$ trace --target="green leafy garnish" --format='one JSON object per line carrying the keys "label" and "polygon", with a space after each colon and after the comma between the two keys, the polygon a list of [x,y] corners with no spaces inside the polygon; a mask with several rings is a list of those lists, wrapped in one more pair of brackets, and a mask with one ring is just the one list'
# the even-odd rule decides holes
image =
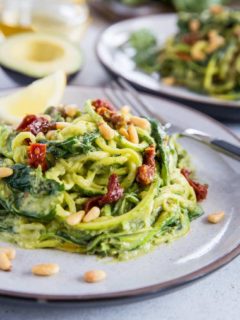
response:
{"label": "green leafy garnish", "polygon": [[59,158],[66,158],[80,154],[87,154],[87,153],[95,150],[96,149],[93,144],[94,140],[99,136],[99,133],[95,132],[91,132],[79,137],[74,136],[67,139],[63,141],[40,141],[47,144],[47,154],[53,156],[58,159]]}
{"label": "green leafy garnish", "polygon": [[143,50],[148,50],[156,46],[157,43],[156,38],[152,33],[152,32],[147,29],[142,29],[135,32],[133,32],[130,36],[129,41],[132,47],[138,51]]}
{"label": "green leafy garnish", "polygon": [[63,186],[56,181],[55,180],[47,179],[42,176],[42,171],[39,169],[33,169],[28,166],[21,164],[17,164],[12,167],[14,174],[4,179],[5,183],[11,188],[23,192],[28,192],[34,195],[51,195],[63,190]]}
{"label": "green leafy garnish", "polygon": [[153,72],[156,68],[157,58],[157,41],[155,36],[149,30],[145,29],[142,29],[132,33],[129,38],[129,45],[135,49],[135,53],[133,58],[138,68],[142,69],[143,70],[148,73],[149,73]]}
{"label": "green leafy garnish", "polygon": [[160,164],[161,176],[165,184],[168,184],[169,180],[169,170],[168,165],[169,161],[168,156],[167,145],[165,140],[166,134],[162,128],[160,124],[160,123],[155,120],[151,119],[150,121],[151,125],[152,135],[154,138],[156,142],[156,148],[159,153]]}

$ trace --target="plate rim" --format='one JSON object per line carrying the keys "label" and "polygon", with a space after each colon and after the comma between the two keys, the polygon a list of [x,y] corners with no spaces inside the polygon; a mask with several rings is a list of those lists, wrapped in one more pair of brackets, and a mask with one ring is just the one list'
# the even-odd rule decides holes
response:
{"label": "plate rim", "polygon": [[[116,304],[120,302],[131,302],[156,297],[169,291],[194,281],[208,275],[213,272],[224,266],[240,255],[240,242],[238,245],[227,253],[223,255],[216,260],[197,270],[182,276],[170,280],[144,287],[116,292],[109,293],[91,294],[86,295],[80,294],[67,295],[63,294],[58,295],[54,294],[47,294],[27,293],[11,290],[5,290],[0,288],[0,298],[27,302],[38,302],[50,304],[59,304],[63,302],[70,304],[76,304],[87,306],[96,306],[107,302],[112,304]],[[223,124],[209,116],[197,110],[191,108],[183,104],[170,101],[161,97],[157,97],[150,94],[141,93],[142,95],[149,96],[162,100],[174,105],[179,108],[183,108],[192,112],[198,116],[211,122],[222,129],[237,142],[240,143],[240,138]],[[65,88],[75,88],[93,90],[103,90],[103,87],[99,86],[89,86],[69,85]],[[12,91],[23,86],[19,86],[17,87],[0,89],[0,94],[7,91]]]}
{"label": "plate rim", "polygon": [[[117,22],[107,27],[102,31],[101,31],[96,40],[95,47],[95,52],[98,59],[105,69],[109,72],[115,76],[120,77],[124,79],[134,86],[147,92],[151,94],[161,94],[166,97],[170,98],[181,99],[190,102],[199,103],[207,105],[211,107],[224,108],[224,110],[230,109],[235,110],[240,110],[240,101],[231,101],[227,100],[215,99],[213,97],[206,95],[202,95],[183,87],[187,91],[186,95],[177,94],[173,94],[169,92],[164,91],[164,88],[154,89],[144,85],[136,82],[133,80],[129,79],[129,77],[121,74],[107,63],[106,62],[100,53],[100,48],[104,34],[112,28],[115,28],[117,25],[126,24],[126,23],[153,17],[155,18],[160,17],[175,17],[178,15],[174,13],[160,13],[158,14],[152,14],[147,16],[143,16],[126,19],[122,21]],[[188,90],[190,94],[196,94],[196,96],[189,96]],[[180,86],[178,88],[182,89]]]}
{"label": "plate rim", "polygon": [[130,300],[129,303],[135,300],[143,300],[156,297],[169,291],[190,283],[206,276],[219,269],[229,263],[239,255],[240,255],[240,244],[225,255],[205,266],[195,271],[188,274],[162,283],[135,289],[121,291],[119,292],[98,294],[82,295],[77,294],[73,295],[54,295],[26,293],[19,292],[12,290],[4,290],[0,289],[0,297],[21,300],[45,303],[61,304],[61,302],[72,303],[77,303],[86,305],[96,305],[100,303],[109,302],[118,303],[122,301]]}

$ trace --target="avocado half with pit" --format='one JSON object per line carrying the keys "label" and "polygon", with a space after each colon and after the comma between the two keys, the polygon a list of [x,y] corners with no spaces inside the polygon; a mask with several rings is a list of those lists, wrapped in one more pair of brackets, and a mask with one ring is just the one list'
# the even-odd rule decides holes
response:
{"label": "avocado half with pit", "polygon": [[12,36],[6,39],[0,46],[0,64],[3,66],[15,71],[22,73],[31,77],[38,78],[43,77],[56,71],[61,69],[68,75],[75,73],[82,67],[82,55],[80,49],[73,44],[62,38],[52,35],[28,32]]}

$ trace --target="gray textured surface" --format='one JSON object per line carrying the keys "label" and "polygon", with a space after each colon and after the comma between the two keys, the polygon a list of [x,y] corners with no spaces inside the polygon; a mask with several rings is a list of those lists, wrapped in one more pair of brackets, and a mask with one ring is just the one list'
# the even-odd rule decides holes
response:
{"label": "gray textured surface", "polygon": [[[0,320],[38,320],[42,319],[53,320],[75,320],[79,319],[90,320],[127,320],[138,319],[185,320],[236,320],[240,319],[240,278],[239,274],[240,266],[240,256],[225,267],[214,273],[186,287],[182,288],[163,296],[150,300],[122,306],[103,308],[95,308],[87,309],[62,307],[64,308],[49,308],[37,305],[32,307],[0,302]],[[108,76],[103,72],[103,68],[98,64],[94,55],[93,43],[100,31],[105,25],[99,21],[95,21],[85,38],[84,47],[87,62],[83,70],[72,82],[73,84],[88,85],[100,85],[105,84],[108,80]],[[0,76],[1,88],[12,87],[16,85],[10,76],[1,71]],[[231,126],[240,134],[240,125]]]}

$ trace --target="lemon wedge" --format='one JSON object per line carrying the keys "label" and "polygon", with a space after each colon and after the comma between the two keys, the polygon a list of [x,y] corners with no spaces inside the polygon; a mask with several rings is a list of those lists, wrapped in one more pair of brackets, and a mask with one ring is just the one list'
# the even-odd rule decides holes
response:
{"label": "lemon wedge", "polygon": [[15,124],[19,123],[25,115],[30,114],[36,114],[43,113],[45,109],[49,106],[53,105],[57,105],[61,102],[66,84],[66,77],[64,71],[57,71],[57,72],[39,80],[35,81],[24,89],[21,89],[7,96],[0,97],[0,120],[8,123]]}

